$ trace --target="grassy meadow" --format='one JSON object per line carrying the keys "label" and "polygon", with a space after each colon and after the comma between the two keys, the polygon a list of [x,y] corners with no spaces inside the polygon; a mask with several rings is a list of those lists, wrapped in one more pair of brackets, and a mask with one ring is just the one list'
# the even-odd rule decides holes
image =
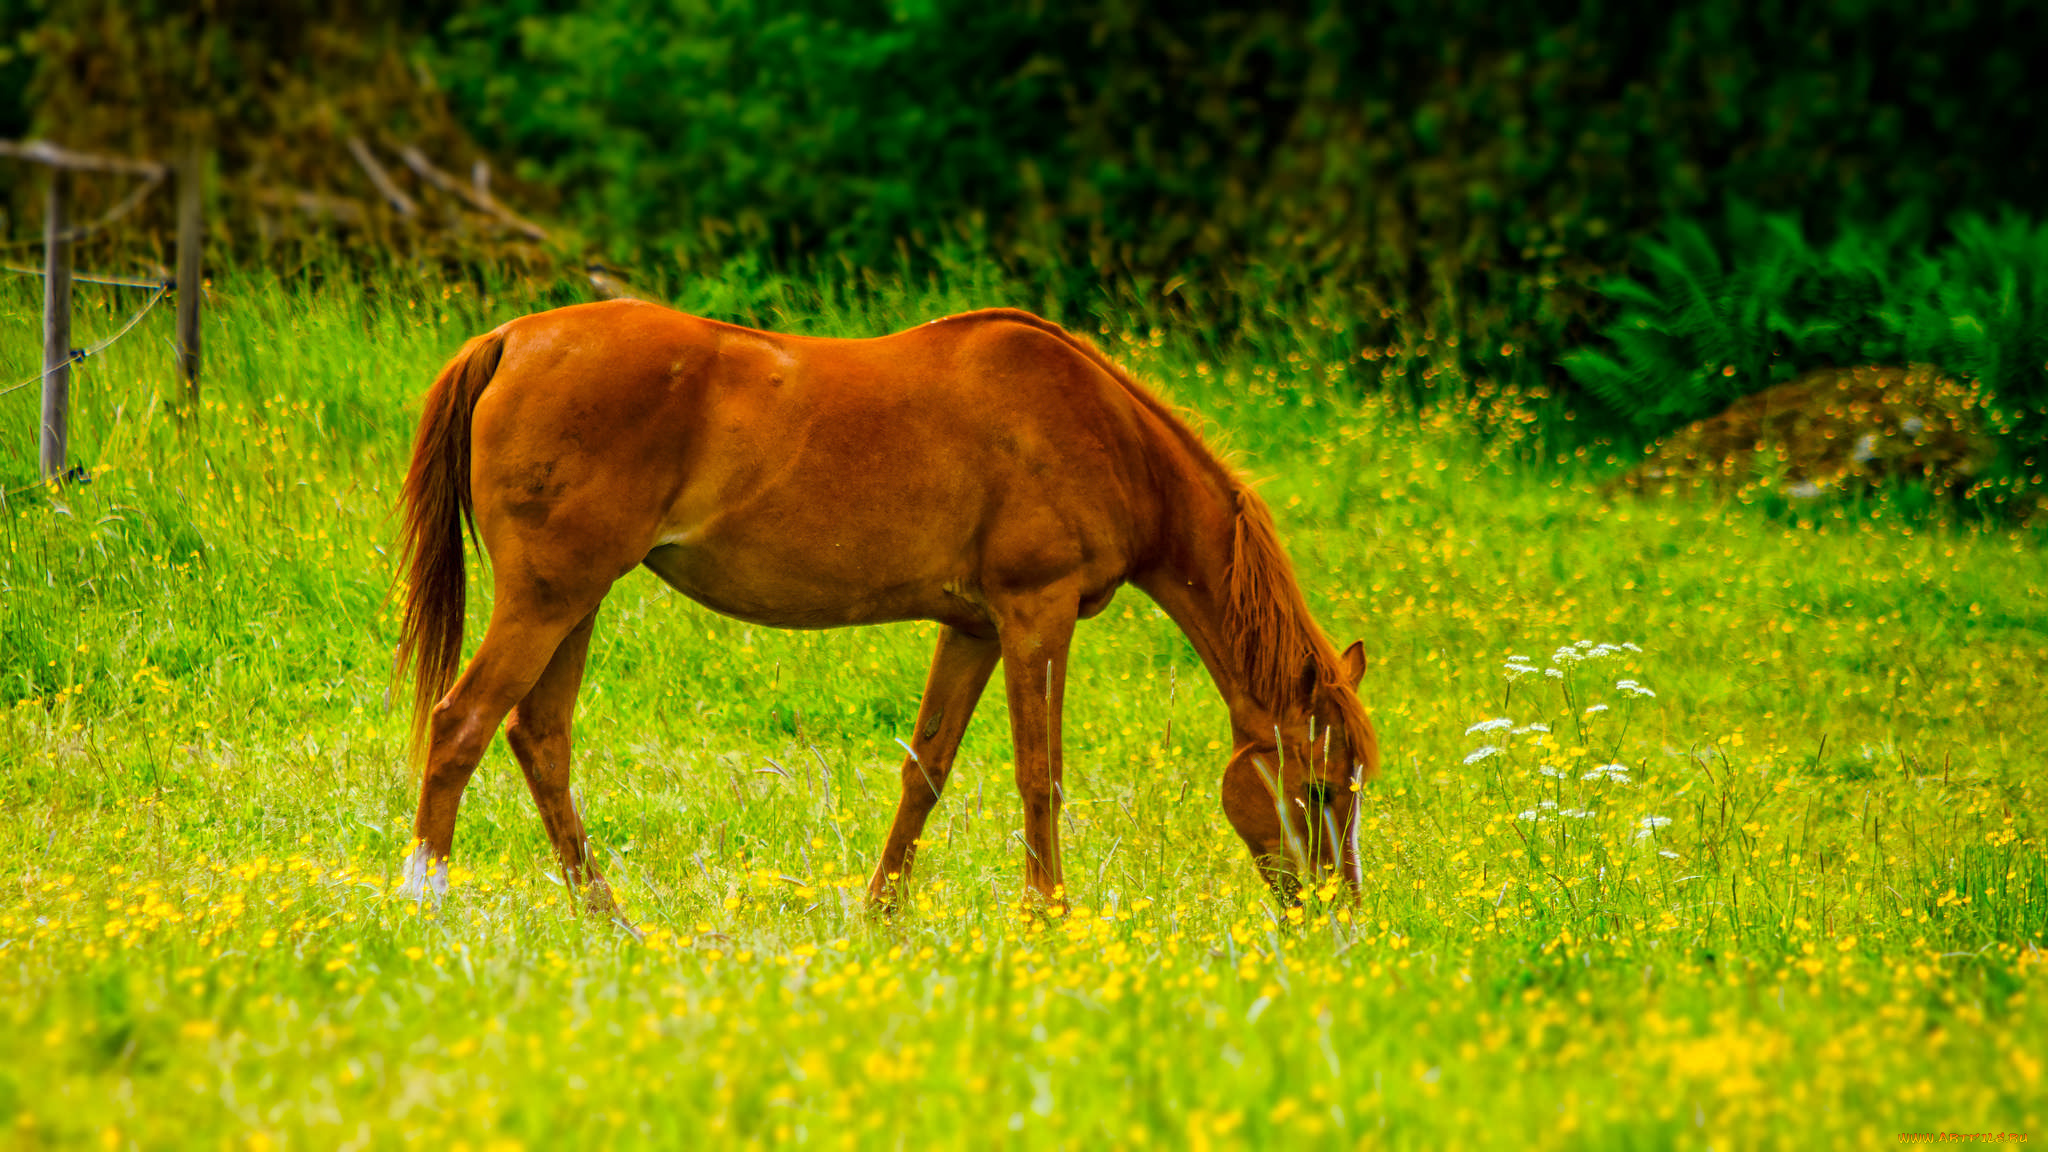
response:
{"label": "grassy meadow", "polygon": [[[1284,316],[1232,343],[1107,315],[1098,339],[1259,476],[1321,622],[1341,644],[1362,636],[1373,659],[1362,692],[1386,751],[1363,831],[1364,898],[1281,910],[1216,807],[1227,720],[1190,646],[1133,590],[1078,632],[1068,700],[1066,862],[1075,908],[1054,921],[1020,915],[1021,827],[1001,691],[984,697],[902,914],[870,917],[861,890],[890,815],[934,627],[776,633],[710,615],[641,572],[620,583],[602,612],[577,725],[578,788],[598,853],[646,940],[571,915],[518,770],[499,740],[470,786],[457,832],[455,887],[439,913],[391,897],[415,805],[403,709],[390,708],[392,507],[423,388],[465,336],[539,305],[533,294],[386,278],[305,288],[247,273],[213,286],[203,411],[177,415],[167,308],[75,375],[72,445],[95,479],[60,496],[13,492],[0,516],[0,1144],[26,1148],[1015,1147],[1807,1147],[1894,1144],[1906,1133],[2048,1133],[2048,906],[2041,685],[2048,682],[2048,572],[2039,531],[1904,519],[1886,502],[1808,506],[1614,494],[1599,451],[1533,459],[1533,412],[1497,396],[1420,409],[1352,394],[1315,350],[1333,315]],[[677,294],[691,311],[828,334],[866,335],[1013,296],[970,270],[936,286],[693,283]],[[36,370],[33,284],[0,286],[0,384]],[[0,399],[0,484],[34,481],[34,389]],[[109,332],[139,297],[80,285],[80,336]]]}

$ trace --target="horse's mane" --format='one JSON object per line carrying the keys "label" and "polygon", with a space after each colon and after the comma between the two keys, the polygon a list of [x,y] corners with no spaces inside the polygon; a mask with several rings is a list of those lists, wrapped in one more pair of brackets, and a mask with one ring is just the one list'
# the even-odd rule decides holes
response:
{"label": "horse's mane", "polygon": [[[1350,745],[1361,752],[1370,745],[1372,728],[1333,644],[1314,622],[1289,560],[1280,545],[1269,510],[1253,489],[1232,471],[1236,483],[1237,512],[1230,564],[1227,618],[1232,628],[1238,665],[1257,696],[1271,706],[1308,708],[1318,687],[1338,711]],[[1303,675],[1307,666],[1313,667],[1313,678]]]}
{"label": "horse's mane", "polygon": [[[1236,502],[1226,601],[1226,623],[1235,663],[1255,699],[1278,712],[1305,709],[1312,705],[1314,691],[1319,688],[1338,710],[1353,748],[1364,748],[1372,730],[1361,702],[1346,676],[1336,648],[1313,621],[1295,573],[1281,545],[1269,509],[1243,474],[1224,461],[1198,436],[1182,413],[1163,401],[1084,336],[1021,309],[988,309],[957,318],[998,319],[1024,324],[1063,340],[1118,382],[1136,404],[1156,418],[1192,454],[1225,481]],[[1312,665],[1313,677],[1303,675]]]}

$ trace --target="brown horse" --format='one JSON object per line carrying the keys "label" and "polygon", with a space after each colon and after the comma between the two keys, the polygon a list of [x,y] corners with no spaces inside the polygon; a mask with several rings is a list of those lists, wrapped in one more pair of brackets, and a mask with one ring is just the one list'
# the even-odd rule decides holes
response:
{"label": "brown horse", "polygon": [[[1031,890],[1055,906],[1064,899],[1057,819],[1062,805],[1061,716],[1069,641],[1076,621],[1101,611],[1124,582],[1141,588],[1183,628],[1228,704],[1235,748],[1222,777],[1222,806],[1282,897],[1333,867],[1357,890],[1357,784],[1377,772],[1377,738],[1355,691],[1365,664],[1359,644],[1340,655],[1312,620],[1263,502],[1168,408],[1085,340],[1024,311],[982,310],[866,341],[762,333],[631,301],[574,306],[518,319],[465,344],[428,391],[403,495],[409,575],[400,659],[416,666],[415,746],[425,756],[407,893],[444,892],[459,798],[501,720],[568,881],[595,911],[613,910],[569,789],[571,718],[598,607],[615,581],[641,564],[699,603],[745,622],[808,629],[923,618],[943,625],[902,772],[901,800],[869,889],[876,904],[892,905],[978,698],[999,660],[1005,668]],[[493,562],[495,598],[486,635],[461,675],[465,521]]]}

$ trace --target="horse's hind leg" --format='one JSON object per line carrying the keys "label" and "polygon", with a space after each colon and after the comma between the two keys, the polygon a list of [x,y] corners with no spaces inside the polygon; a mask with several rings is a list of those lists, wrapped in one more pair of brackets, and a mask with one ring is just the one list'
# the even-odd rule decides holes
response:
{"label": "horse's hind leg", "polygon": [[513,707],[505,726],[506,739],[521,767],[569,889],[581,893],[586,907],[599,915],[617,916],[617,906],[590,851],[583,823],[570,792],[571,725],[576,697],[581,686],[596,610],[583,618],[559,644],[545,670],[520,702]]}
{"label": "horse's hind leg", "polygon": [[461,795],[500,723],[514,705],[531,691],[564,641],[595,608],[609,586],[609,580],[570,600],[558,594],[540,595],[502,581],[489,626],[473,658],[448,694],[433,709],[429,720],[427,753],[414,832],[415,849],[407,864],[403,895],[418,897],[446,892],[448,862]]}
{"label": "horse's hind leg", "polygon": [[995,638],[976,638],[949,626],[941,631],[902,774],[902,795],[879,862],[869,886],[870,902],[881,908],[894,908],[899,887],[907,880],[914,865],[918,839],[948,779],[957,749],[979,698],[1002,652]]}

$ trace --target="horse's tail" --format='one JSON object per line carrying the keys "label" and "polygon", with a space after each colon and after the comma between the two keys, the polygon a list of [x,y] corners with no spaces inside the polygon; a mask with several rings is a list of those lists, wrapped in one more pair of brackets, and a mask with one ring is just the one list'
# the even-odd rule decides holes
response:
{"label": "horse's tail", "polygon": [[503,350],[504,328],[470,339],[442,370],[427,393],[402,496],[404,510],[403,537],[406,595],[394,680],[410,665],[415,675],[411,746],[416,757],[423,749],[431,710],[452,684],[460,667],[466,600],[463,532],[475,535],[470,477],[470,440],[473,409],[498,367]]}

